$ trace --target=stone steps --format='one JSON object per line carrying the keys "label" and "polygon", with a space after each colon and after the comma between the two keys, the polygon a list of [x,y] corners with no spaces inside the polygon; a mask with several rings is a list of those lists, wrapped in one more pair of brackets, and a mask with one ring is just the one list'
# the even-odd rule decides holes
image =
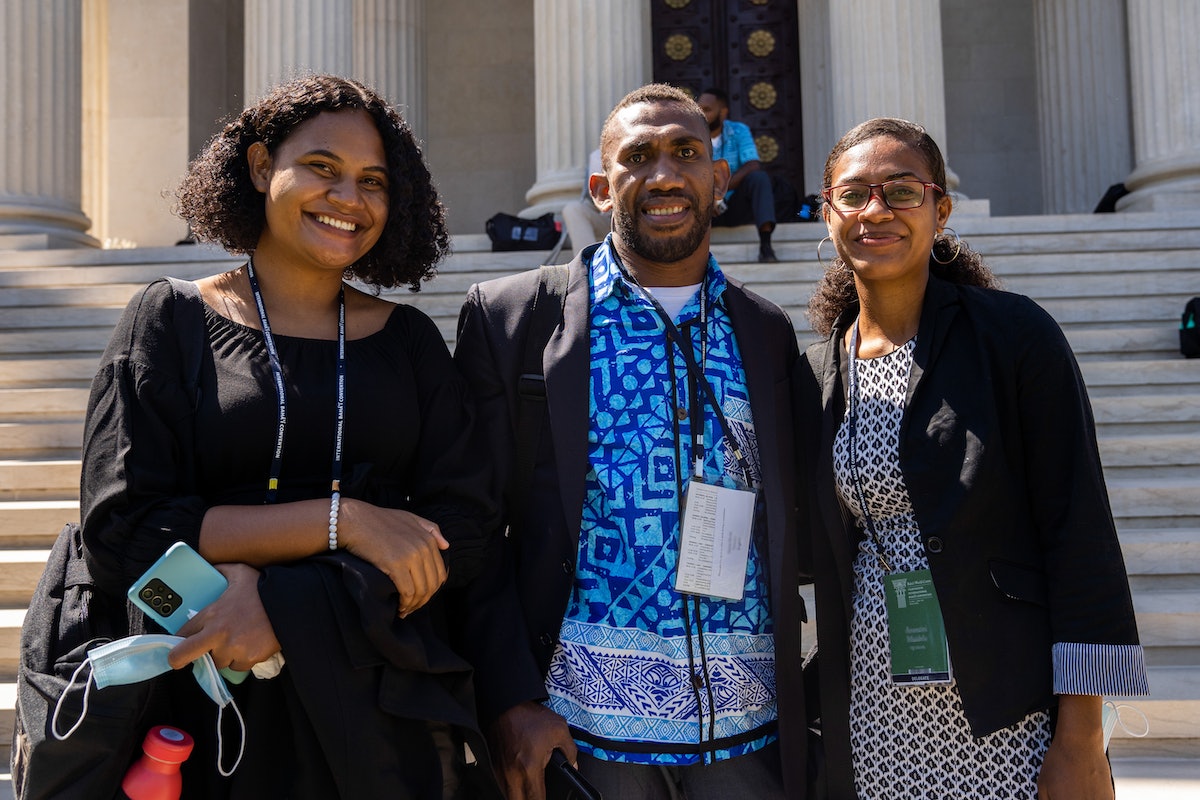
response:
{"label": "stone steps", "polygon": [[66,498],[73,499],[78,497],[80,465],[79,459],[43,459],[0,460],[0,496],[12,500],[21,500]]}
{"label": "stone steps", "polygon": [[[1181,527],[1177,528],[1124,528],[1119,531],[1120,540],[1132,591],[1136,594],[1158,591],[1196,591],[1200,589],[1200,529]],[[1195,663],[1200,664],[1200,639],[1195,644],[1198,656]],[[1192,634],[1200,634],[1200,628],[1194,628]],[[1177,648],[1177,644],[1166,645]]]}
{"label": "stone steps", "polygon": [[86,352],[59,354],[55,351],[14,356],[11,351],[0,352],[0,386],[15,388],[88,388],[98,365],[103,345],[97,345],[95,349]]}
{"label": "stone steps", "polygon": [[[1149,736],[1144,739],[1133,738],[1118,725],[1113,738],[1114,751],[1129,756],[1144,755],[1146,746],[1172,742],[1181,749],[1192,749],[1200,737],[1200,729],[1196,721],[1200,712],[1200,670],[1193,666],[1150,667],[1149,674],[1151,698],[1113,698],[1118,702],[1128,703],[1145,714],[1149,725]],[[1139,730],[1140,718],[1135,714],[1123,714],[1121,720],[1135,732]]]}
{"label": "stone steps", "polygon": [[0,501],[0,548],[49,548],[65,522],[78,522],[80,517],[78,500]]}
{"label": "stone steps", "polygon": [[1200,363],[1193,364],[1177,355],[1173,359],[1126,361],[1089,361],[1080,365],[1093,404],[1098,398],[1123,395],[1149,396],[1161,396],[1171,394],[1195,395],[1200,379]]}
{"label": "stone steps", "polygon": [[[1143,740],[1117,732],[1112,751],[1117,765],[1200,758],[1200,578],[1200,384],[1200,361],[1186,361],[1178,355],[1177,323],[1185,299],[1200,292],[1200,228],[1194,212],[1040,217],[966,216],[954,222],[961,236],[986,258],[1008,289],[1030,295],[1060,322],[1079,359],[1093,404],[1102,459],[1151,673],[1152,698],[1128,701],[1149,716],[1152,734]],[[9,741],[19,622],[52,542],[64,522],[78,519],[79,452],[88,387],[113,326],[129,298],[150,280],[166,274],[193,279],[230,269],[245,260],[204,245],[119,251],[0,251],[0,748]],[[780,264],[755,264],[757,241],[749,229],[715,230],[712,251],[727,273],[786,308],[803,345],[814,339],[803,310],[825,267],[815,259],[823,224],[780,225],[774,238]],[[454,253],[419,294],[401,288],[383,291],[386,298],[416,306],[432,316],[451,345],[462,299],[472,283],[528,269],[546,259],[548,252],[492,253],[484,235],[454,237]]]}

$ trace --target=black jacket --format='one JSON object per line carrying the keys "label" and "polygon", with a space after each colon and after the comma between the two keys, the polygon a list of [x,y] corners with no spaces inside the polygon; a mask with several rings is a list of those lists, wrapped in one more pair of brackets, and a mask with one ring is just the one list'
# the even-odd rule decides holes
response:
{"label": "black jacket", "polygon": [[[523,519],[506,508],[507,546],[493,558],[499,568],[477,581],[463,649],[475,663],[481,717],[485,722],[520,702],[546,698],[544,680],[566,609],[577,559],[587,463],[589,346],[589,287],[585,263],[578,256],[570,265],[563,319],[542,354],[548,411],[530,487],[520,487],[526,499]],[[803,693],[800,682],[800,624],[804,611],[798,592],[792,387],[799,354],[791,322],[778,307],[730,280],[722,298],[741,346],[757,436],[765,502],[770,588],[775,627],[780,739],[789,797],[803,798],[806,735]],[[472,286],[462,311],[455,359],[474,392],[487,453],[496,466],[496,497],[508,491],[516,452],[517,388],[538,272],[533,271]]]}
{"label": "black jacket", "polygon": [[[1054,642],[1136,644],[1138,639],[1126,573],[1101,470],[1091,409],[1076,361],[1057,324],[1030,299],[1008,293],[954,285],[931,276],[926,292],[900,434],[900,461],[943,612],[955,675],[973,734],[981,737],[1054,705],[1051,652]],[[808,494],[810,527],[803,551],[816,582],[822,721],[833,797],[854,797],[849,745],[849,634],[854,561],[859,532],[834,491],[832,441],[845,413],[845,333],[858,314],[855,306],[842,315],[829,339],[807,350],[799,395],[801,419],[821,416],[820,435],[806,438],[802,447]]]}

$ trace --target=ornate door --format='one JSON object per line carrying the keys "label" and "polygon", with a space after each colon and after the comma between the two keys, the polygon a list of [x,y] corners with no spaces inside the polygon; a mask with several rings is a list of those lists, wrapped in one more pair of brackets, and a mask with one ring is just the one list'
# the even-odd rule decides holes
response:
{"label": "ornate door", "polygon": [[730,100],[730,118],[747,124],[754,135],[764,169],[787,179],[802,198],[805,193],[803,160],[796,0],[652,0],[653,80],[673,84],[697,96],[710,86],[726,89]]}

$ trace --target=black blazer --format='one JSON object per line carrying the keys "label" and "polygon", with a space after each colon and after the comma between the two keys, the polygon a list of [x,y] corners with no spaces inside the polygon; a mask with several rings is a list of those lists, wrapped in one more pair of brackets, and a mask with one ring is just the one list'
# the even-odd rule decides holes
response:
{"label": "black blazer", "polygon": [[[1008,293],[954,285],[932,276],[926,291],[900,434],[900,461],[943,612],[955,674],[973,735],[982,736],[1020,721],[1027,713],[1054,706],[1051,651],[1054,642],[1136,644],[1138,640],[1127,578],[1101,470],[1091,409],[1076,361],[1058,325],[1030,299]],[[808,348],[798,394],[801,419],[820,416],[820,433],[802,443],[806,485],[810,526],[802,551],[816,582],[822,720],[832,797],[854,797],[849,744],[849,631],[854,558],[860,532],[835,492],[831,446],[846,409],[844,335],[858,314],[855,306],[842,315],[828,340]]]}
{"label": "black blazer", "polygon": [[[565,612],[577,558],[587,464],[589,345],[589,249],[570,264],[563,318],[542,354],[550,421],[542,434],[531,485],[520,489],[527,492],[523,519],[507,508],[505,545],[491,560],[498,567],[472,585],[476,595],[465,616],[463,651],[475,664],[481,716],[487,721],[519,702],[546,698],[544,679]],[[762,470],[772,610],[774,614],[781,746],[789,797],[803,798],[806,730],[800,672],[800,623],[805,613],[798,589],[795,465],[792,388],[799,355],[793,327],[782,309],[729,279],[722,301],[741,345]],[[528,311],[537,288],[537,270],[472,286],[461,313],[455,359],[472,388],[478,408],[482,450],[496,465],[494,496],[503,497],[513,471],[518,401],[517,389],[529,319]]]}

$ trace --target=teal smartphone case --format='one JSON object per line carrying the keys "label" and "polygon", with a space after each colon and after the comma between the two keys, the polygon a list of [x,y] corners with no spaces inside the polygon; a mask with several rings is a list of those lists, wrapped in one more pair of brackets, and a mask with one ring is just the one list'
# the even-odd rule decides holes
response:
{"label": "teal smartphone case", "polygon": [[[220,596],[229,585],[223,575],[184,542],[176,542],[134,584],[127,593],[130,600],[170,633],[174,634],[193,616]],[[248,673],[226,668],[219,671],[231,682],[240,683]]]}

